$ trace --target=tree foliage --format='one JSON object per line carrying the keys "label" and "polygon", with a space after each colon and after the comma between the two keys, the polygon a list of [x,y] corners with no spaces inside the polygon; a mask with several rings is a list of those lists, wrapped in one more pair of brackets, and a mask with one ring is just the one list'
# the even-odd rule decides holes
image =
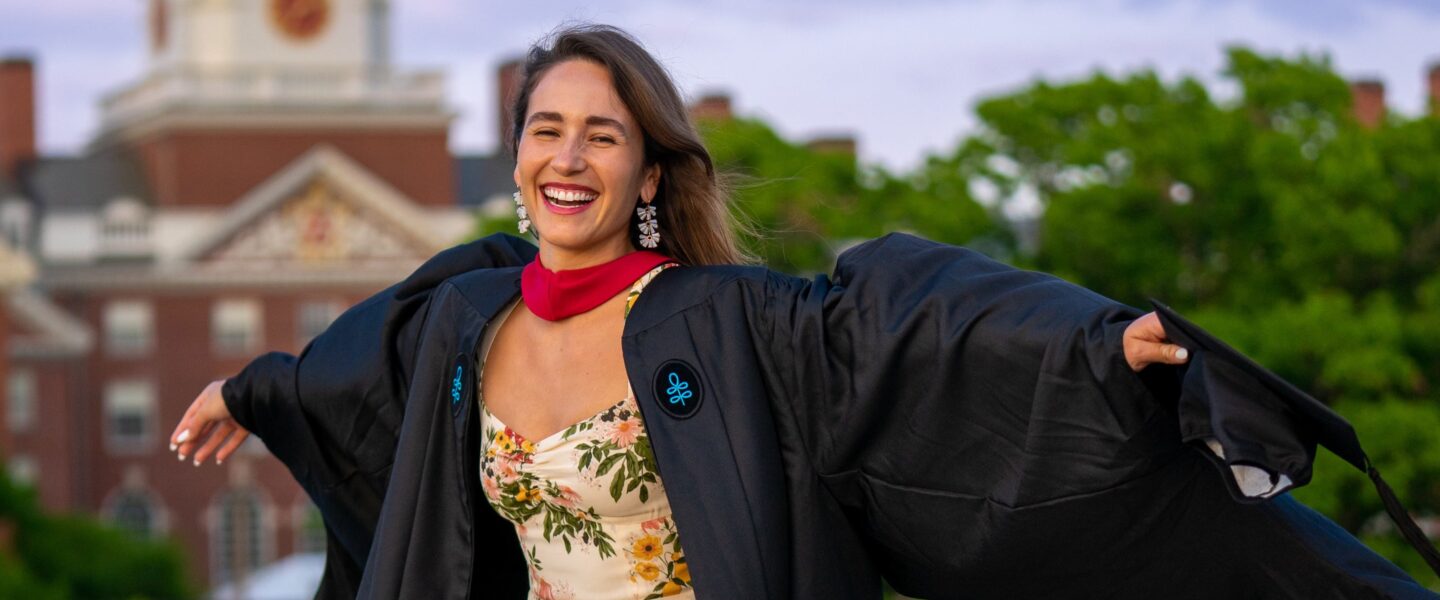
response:
{"label": "tree foliage", "polygon": [[729,178],[737,208],[758,233],[745,242],[769,266],[794,273],[827,271],[837,251],[853,240],[875,237],[890,231],[906,231],[954,244],[968,243],[993,248],[1006,248],[1009,233],[992,209],[985,208],[971,196],[967,173],[945,159],[933,159],[912,174],[897,176],[877,167],[860,168],[851,154],[819,151],[786,141],[760,121],[740,118],[700,123],[717,168]]}
{"label": "tree foliage", "polygon": [[0,598],[33,598],[39,600],[74,598],[122,599],[126,600],[188,598],[195,596],[187,581],[181,550],[173,543],[136,539],[129,534],[82,517],[48,515],[41,512],[31,489],[14,484],[4,473],[0,471],[0,523],[10,534],[11,547],[0,551]]}
{"label": "tree foliage", "polygon": [[[1440,381],[1440,158],[1440,119],[1392,116],[1372,131],[1353,119],[1349,88],[1323,57],[1271,58],[1237,47],[1229,51],[1225,77],[1239,92],[1234,101],[1216,102],[1194,78],[1166,82],[1150,71],[1060,84],[1040,83],[978,104],[983,131],[954,152],[975,162],[1009,164],[1014,168],[985,174],[1000,189],[1034,188],[1040,198],[1039,242],[1019,254],[1021,261],[1142,307],[1151,296],[1172,304],[1281,375],[1328,402],[1353,421],[1372,458],[1415,515],[1424,518],[1440,517],[1440,406],[1433,387]],[[1386,523],[1377,495],[1364,476],[1322,450],[1314,482],[1296,496],[1323,511],[1432,587],[1440,583]]]}

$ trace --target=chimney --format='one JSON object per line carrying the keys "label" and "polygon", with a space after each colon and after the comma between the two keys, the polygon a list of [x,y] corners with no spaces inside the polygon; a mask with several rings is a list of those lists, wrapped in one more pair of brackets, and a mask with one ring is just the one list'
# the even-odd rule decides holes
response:
{"label": "chimney", "polygon": [[1440,62],[1436,62],[1431,65],[1428,72],[1428,91],[1430,114],[1436,117],[1440,117]]}
{"label": "chimney", "polygon": [[710,93],[700,97],[690,108],[690,114],[692,121],[710,120],[721,121],[730,120],[733,116],[730,96],[725,93]]}
{"label": "chimney", "polygon": [[1384,83],[1377,80],[1357,80],[1350,84],[1353,106],[1353,113],[1356,120],[1366,129],[1376,129],[1383,123],[1386,113]]}
{"label": "chimney", "polygon": [[34,71],[33,60],[27,57],[0,58],[0,177],[17,179],[19,168],[36,157],[36,137]]}
{"label": "chimney", "polygon": [[845,155],[855,157],[857,150],[857,142],[853,136],[844,135],[815,137],[806,143],[806,147],[813,152]]}
{"label": "chimney", "polygon": [[511,128],[510,111],[523,75],[524,61],[520,59],[512,59],[501,64],[497,72],[498,107],[497,152],[504,153],[510,144]]}

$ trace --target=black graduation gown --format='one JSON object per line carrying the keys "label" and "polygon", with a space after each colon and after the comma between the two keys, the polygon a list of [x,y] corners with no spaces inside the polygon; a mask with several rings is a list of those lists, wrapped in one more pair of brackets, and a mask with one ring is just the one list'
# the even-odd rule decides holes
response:
{"label": "black graduation gown", "polygon": [[[649,285],[626,321],[623,346],[627,373],[646,424],[699,598],[876,598],[881,575],[903,594],[926,598],[1263,597],[1307,598],[1435,597],[1332,523],[1285,496],[1257,504],[1236,503],[1227,490],[1226,475],[1182,438],[1178,370],[1156,367],[1137,377],[1123,360],[1122,330],[1139,312],[1047,275],[1016,270],[970,251],[892,234],[844,253],[832,278],[800,279],[753,267],[688,267],[666,270]],[[349,311],[299,356],[263,355],[225,385],[226,402],[239,423],[263,439],[319,505],[332,540],[321,597],[499,598],[523,595],[527,578],[512,526],[490,510],[479,490],[474,353],[489,320],[518,294],[519,269],[534,248],[509,236],[494,236],[441,254],[410,278]],[[1252,382],[1243,377],[1210,381],[1207,397],[1240,396]]]}

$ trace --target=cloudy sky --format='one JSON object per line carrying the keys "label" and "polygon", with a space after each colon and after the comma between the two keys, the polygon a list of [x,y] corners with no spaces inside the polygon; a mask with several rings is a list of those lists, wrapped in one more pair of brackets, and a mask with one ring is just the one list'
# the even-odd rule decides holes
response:
{"label": "cloudy sky", "polygon": [[[728,90],[739,112],[767,119],[792,140],[842,132],[859,136],[862,158],[903,169],[931,151],[944,151],[973,126],[972,105],[977,99],[1019,87],[1036,78],[1059,80],[1083,77],[1097,69],[1118,72],[1149,67],[1168,77],[1194,73],[1224,96],[1218,77],[1225,45],[1240,43],[1270,53],[1326,52],[1344,76],[1384,79],[1392,109],[1415,115],[1424,107],[1424,71],[1440,57],[1440,2],[1429,0],[893,0],[612,0],[590,4],[541,0],[393,0],[395,57],[401,66],[442,67],[449,73],[449,101],[460,114],[451,141],[457,151],[485,152],[495,147],[493,73],[495,66],[565,20],[613,23],[632,31],[666,63],[689,95]],[[136,78],[145,66],[145,0],[0,0],[0,54],[26,53],[39,58],[42,147],[48,155],[80,151],[96,127],[98,96]]]}

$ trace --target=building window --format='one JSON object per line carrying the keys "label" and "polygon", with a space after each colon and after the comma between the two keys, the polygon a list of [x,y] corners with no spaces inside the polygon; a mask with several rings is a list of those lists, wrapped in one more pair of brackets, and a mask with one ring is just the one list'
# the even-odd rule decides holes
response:
{"label": "building window", "polygon": [[114,498],[109,512],[111,521],[119,528],[138,537],[151,537],[157,530],[157,512],[149,495],[143,491],[123,491]]}
{"label": "building window", "polygon": [[260,302],[253,300],[223,300],[215,304],[212,313],[212,338],[215,351],[220,354],[248,354],[256,352],[260,346],[260,335],[262,323]]}
{"label": "building window", "polygon": [[39,471],[37,462],[33,457],[21,454],[13,455],[9,460],[7,467],[10,478],[16,483],[29,486],[34,484],[38,479]]}
{"label": "building window", "polygon": [[297,317],[297,340],[302,347],[327,329],[344,308],[337,302],[321,301],[319,302],[305,302],[300,305]]}
{"label": "building window", "polygon": [[133,198],[124,197],[111,200],[103,210],[101,225],[101,252],[107,256],[118,257],[140,257],[150,254],[150,242],[149,209],[145,204]]}
{"label": "building window", "polygon": [[153,386],[149,382],[137,381],[113,382],[107,387],[105,397],[106,435],[109,448],[114,451],[131,452],[149,449],[154,437],[156,416],[156,404]]}
{"label": "building window", "polygon": [[264,519],[263,508],[257,493],[248,489],[237,489],[225,493],[218,498],[215,508],[218,514],[217,528],[212,537],[212,556],[215,562],[213,572],[215,581],[229,582],[244,578],[259,568],[265,559]]}
{"label": "building window", "polygon": [[24,432],[34,429],[38,417],[37,410],[37,390],[35,377],[32,370],[17,368],[9,374],[7,384],[7,397],[6,416],[10,430],[16,432]]}
{"label": "building window", "polygon": [[106,304],[104,316],[104,329],[107,350],[113,355],[124,356],[140,355],[148,352],[152,349],[154,320],[152,304],[144,301],[117,301]]}
{"label": "building window", "polygon": [[0,202],[0,235],[12,248],[21,249],[27,249],[29,241],[29,233],[31,226],[31,208],[28,202],[20,198],[10,197]]}

